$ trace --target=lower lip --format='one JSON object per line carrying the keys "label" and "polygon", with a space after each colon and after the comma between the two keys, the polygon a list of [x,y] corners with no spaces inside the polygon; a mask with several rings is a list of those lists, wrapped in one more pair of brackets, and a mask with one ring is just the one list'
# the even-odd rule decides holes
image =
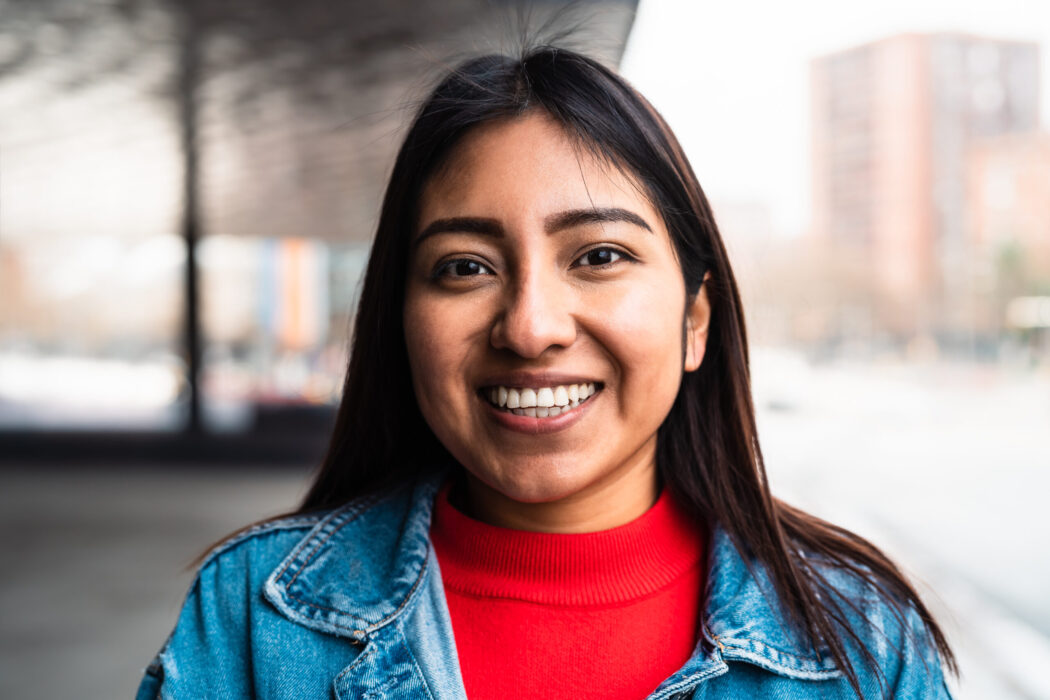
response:
{"label": "lower lip", "polygon": [[484,405],[501,426],[514,431],[529,434],[544,434],[556,432],[567,429],[581,419],[602,392],[598,391],[586,400],[571,410],[552,417],[541,417],[520,416],[511,412],[496,407],[481,397],[477,397]]}

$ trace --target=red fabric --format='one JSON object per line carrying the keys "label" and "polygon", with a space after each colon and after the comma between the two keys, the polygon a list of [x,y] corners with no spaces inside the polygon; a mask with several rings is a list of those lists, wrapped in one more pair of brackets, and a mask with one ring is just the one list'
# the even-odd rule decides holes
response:
{"label": "red fabric", "polygon": [[649,694],[690,657],[698,637],[704,570],[705,532],[677,507],[666,491],[652,508],[635,521],[611,530],[582,534],[554,534],[527,532],[490,526],[465,516],[448,502],[448,486],[437,497],[431,532],[444,583],[465,687],[469,700],[510,697],[637,700]]}

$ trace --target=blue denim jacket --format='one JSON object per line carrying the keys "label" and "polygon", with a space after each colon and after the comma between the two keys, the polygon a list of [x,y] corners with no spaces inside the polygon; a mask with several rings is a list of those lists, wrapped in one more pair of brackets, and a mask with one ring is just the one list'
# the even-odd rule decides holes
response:
{"label": "blue denim jacket", "polygon": [[[173,633],[145,673],[137,698],[268,698],[465,699],[438,563],[429,542],[430,514],[439,483],[432,480],[385,496],[360,499],[329,513],[286,518],[258,526],[227,542],[206,560],[188,596]],[[842,673],[828,659],[819,657],[791,631],[778,612],[771,584],[759,564],[748,566],[724,531],[714,527],[709,573],[710,583],[702,638],[689,662],[655,689],[649,698],[855,698]],[[879,663],[890,696],[910,698],[948,698],[937,655],[915,613],[901,623],[875,594],[844,574],[828,572],[833,584],[856,604],[859,617],[850,621]],[[866,698],[883,696],[875,673],[851,651]]]}

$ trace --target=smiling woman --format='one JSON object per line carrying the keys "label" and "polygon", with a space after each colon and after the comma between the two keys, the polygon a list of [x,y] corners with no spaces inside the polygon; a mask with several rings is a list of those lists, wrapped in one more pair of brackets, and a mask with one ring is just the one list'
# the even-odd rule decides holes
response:
{"label": "smiling woman", "polygon": [[773,499],[766,481],[751,402],[743,315],[731,268],[705,197],[672,133],[643,97],[602,65],[571,51],[542,46],[518,57],[488,56],[467,62],[448,75],[424,102],[402,145],[388,187],[361,298],[347,380],[329,452],[299,512],[243,530],[207,558],[172,636],[146,674],[139,697],[394,697],[399,698],[946,697],[941,663],[954,664],[942,633],[909,583],[883,554],[861,538]]}
{"label": "smiling woman", "polygon": [[[483,521],[520,529],[555,532],[587,532],[619,526],[643,514],[657,500],[656,435],[677,394],[683,371],[696,370],[704,346],[709,308],[703,291],[688,302],[674,248],[661,218],[633,179],[575,147],[560,125],[540,110],[515,119],[488,124],[465,136],[444,167],[445,176],[432,178],[422,193],[419,218],[423,228],[412,244],[404,310],[405,337],[416,399],[431,430],[467,473],[467,501]],[[688,358],[681,357],[685,337]]]}

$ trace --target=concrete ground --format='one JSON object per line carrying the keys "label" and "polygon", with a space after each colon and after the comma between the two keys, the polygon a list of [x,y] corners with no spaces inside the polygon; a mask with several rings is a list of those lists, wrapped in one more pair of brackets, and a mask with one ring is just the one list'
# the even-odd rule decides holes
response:
{"label": "concrete ground", "polygon": [[0,471],[0,558],[4,563],[0,587],[0,698],[15,700],[53,700],[57,698],[104,699],[133,697],[143,671],[170,631],[192,577],[191,561],[211,543],[237,527],[291,508],[302,492],[307,470],[265,470],[152,467],[135,468],[40,468]]}

